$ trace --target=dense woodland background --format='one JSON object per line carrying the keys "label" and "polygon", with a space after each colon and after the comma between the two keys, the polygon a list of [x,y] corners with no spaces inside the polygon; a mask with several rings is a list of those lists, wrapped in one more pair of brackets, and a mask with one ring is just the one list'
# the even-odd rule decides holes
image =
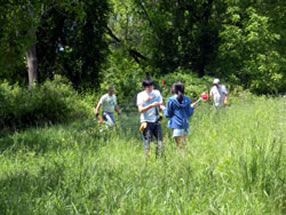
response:
{"label": "dense woodland background", "polygon": [[[286,0],[84,0],[0,0],[0,214],[50,214],[155,214],[207,214],[286,215],[286,99],[285,95],[286,89]],[[167,125],[168,120],[164,116],[162,122],[165,150],[165,157],[155,159],[154,147],[151,143],[151,157],[145,158],[139,129],[139,114],[135,105],[136,95],[142,89],[141,80],[150,75],[166,101],[171,84],[175,81],[184,81],[186,95],[195,100],[204,92],[209,91],[214,77],[221,79],[230,93],[227,107],[215,112],[210,101],[203,101],[198,104],[190,121],[190,133],[184,157],[177,151],[171,132]],[[106,91],[109,83],[115,86],[121,114],[116,120],[117,126],[112,130],[94,120],[93,108],[100,97]]]}
{"label": "dense woodland background", "polygon": [[132,86],[145,77],[147,73],[154,77],[166,77],[176,71],[196,77],[219,77],[228,83],[238,85],[257,94],[277,94],[286,90],[286,27],[286,2],[282,0],[191,0],[149,0],[145,1],[139,0],[48,0],[39,1],[35,0],[2,0],[0,8],[0,79],[12,84],[17,82],[22,86],[31,85],[35,82],[42,83],[47,80],[52,80],[59,76],[66,79],[72,83],[73,88],[80,90],[105,88],[109,82],[119,86],[120,92],[127,96]]}
{"label": "dense woodland background", "polygon": [[[2,0],[0,8],[0,127],[16,128],[53,122],[60,122],[81,116],[85,117],[88,109],[92,114],[92,107],[111,83],[115,86],[119,103],[124,111],[129,108],[123,105],[135,106],[135,95],[142,89],[141,80],[150,75],[155,81],[155,86],[160,89],[165,99],[169,94],[169,88],[174,81],[183,81],[186,86],[186,94],[195,100],[202,92],[210,89],[214,77],[221,79],[233,96],[243,92],[261,95],[278,95],[286,92],[286,17],[286,1],[282,0],[271,1],[267,0],[199,0],[150,0],[146,1],[136,0],[51,0],[38,1],[34,0]],[[166,83],[163,87],[162,80]]]}

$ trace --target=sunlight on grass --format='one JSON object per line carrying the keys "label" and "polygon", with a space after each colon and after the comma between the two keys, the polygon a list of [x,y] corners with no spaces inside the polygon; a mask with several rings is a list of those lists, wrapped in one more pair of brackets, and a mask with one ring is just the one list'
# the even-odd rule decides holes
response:
{"label": "sunlight on grass", "polygon": [[[163,120],[164,140],[166,149],[164,157],[156,159],[153,145],[151,156],[148,160],[144,155],[143,148],[137,126],[129,131],[120,129],[112,131],[100,132],[97,124],[92,119],[67,125],[60,125],[35,129],[31,129],[6,136],[0,139],[0,214],[252,214],[286,214],[286,187],[285,132],[282,128],[284,120],[279,116],[284,100],[274,99],[267,99],[262,97],[244,102],[237,101],[231,106],[216,113],[211,106],[204,104],[198,107],[191,121],[191,133],[188,137],[188,146],[184,157],[176,150],[175,143],[170,137],[170,132],[166,127],[167,120]],[[137,125],[133,116],[134,126]]]}

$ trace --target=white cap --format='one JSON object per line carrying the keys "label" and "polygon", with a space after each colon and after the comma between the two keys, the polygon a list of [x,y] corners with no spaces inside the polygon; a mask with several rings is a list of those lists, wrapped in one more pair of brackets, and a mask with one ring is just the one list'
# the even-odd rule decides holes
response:
{"label": "white cap", "polygon": [[216,78],[216,79],[213,80],[213,84],[219,84],[220,80]]}

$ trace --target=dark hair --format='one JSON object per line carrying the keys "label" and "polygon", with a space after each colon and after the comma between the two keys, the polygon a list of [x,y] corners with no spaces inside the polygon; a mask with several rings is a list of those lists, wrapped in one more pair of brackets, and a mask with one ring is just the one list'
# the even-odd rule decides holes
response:
{"label": "dark hair", "polygon": [[180,102],[178,103],[182,103],[183,99],[184,91],[184,84],[181,82],[175,82],[172,86],[171,92],[176,94],[177,96],[177,100]]}
{"label": "dark hair", "polygon": [[148,78],[144,79],[142,82],[142,86],[145,87],[143,88],[148,87],[153,85],[153,83],[152,79]]}

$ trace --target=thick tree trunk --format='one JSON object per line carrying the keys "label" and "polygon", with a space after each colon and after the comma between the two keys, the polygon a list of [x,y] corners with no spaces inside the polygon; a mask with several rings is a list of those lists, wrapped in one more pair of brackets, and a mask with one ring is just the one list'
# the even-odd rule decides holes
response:
{"label": "thick tree trunk", "polygon": [[26,55],[28,74],[29,83],[29,87],[32,87],[33,84],[37,82],[38,77],[37,70],[38,64],[37,59],[36,46],[34,43],[33,46],[32,44],[28,50],[27,49]]}

